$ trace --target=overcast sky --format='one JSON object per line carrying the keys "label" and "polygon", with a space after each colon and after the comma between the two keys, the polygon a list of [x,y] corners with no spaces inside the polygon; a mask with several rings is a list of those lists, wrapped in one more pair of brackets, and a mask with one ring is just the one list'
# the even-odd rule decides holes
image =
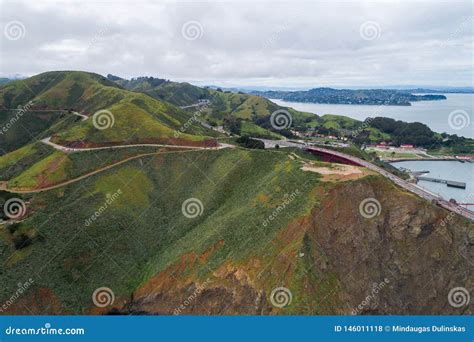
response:
{"label": "overcast sky", "polygon": [[142,1],[1,1],[0,15],[2,28],[0,69],[2,77],[15,74],[30,75],[52,70],[77,70],[92,71],[105,75],[110,73],[124,77],[151,76],[203,84],[228,86],[312,87],[321,86],[379,86],[402,85],[473,86],[473,1],[326,1],[294,1],[278,2],[232,1],[186,2]]}

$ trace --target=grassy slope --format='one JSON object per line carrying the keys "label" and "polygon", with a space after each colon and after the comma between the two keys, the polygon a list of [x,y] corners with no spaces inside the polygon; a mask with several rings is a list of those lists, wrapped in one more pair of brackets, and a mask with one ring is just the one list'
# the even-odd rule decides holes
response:
{"label": "grassy slope", "polygon": [[[425,219],[435,223],[447,214],[413,195],[396,190],[393,184],[376,175],[343,183],[323,183],[316,173],[300,171],[300,161],[288,159],[291,150],[266,151],[235,149],[214,151],[195,151],[184,154],[155,156],[135,160],[67,187],[26,197],[30,216],[19,225],[0,229],[0,259],[4,267],[1,277],[0,299],[8,298],[20,282],[32,277],[34,284],[13,308],[23,313],[25,304],[34,313],[88,313],[92,307],[91,296],[96,287],[107,286],[113,290],[117,307],[130,300],[131,294],[144,286],[157,275],[164,274],[158,286],[170,285],[172,289],[181,284],[189,285],[186,279],[197,281],[210,278],[213,285],[239,294],[245,287],[233,277],[248,275],[251,286],[267,295],[276,287],[284,285],[292,290],[293,301],[290,307],[271,313],[296,314],[336,314],[348,304],[341,295],[341,279],[345,274],[336,272],[332,265],[351,262],[351,257],[362,258],[364,253],[357,254],[356,243],[362,243],[342,233],[344,227],[352,227],[356,231],[370,225],[370,234],[360,238],[370,255],[370,246],[379,246],[377,231],[389,220],[391,229],[398,226],[397,218],[411,212],[415,203]],[[382,203],[383,213],[376,222],[366,221],[358,213],[358,203],[367,196],[376,196]],[[203,203],[203,213],[192,220],[181,213],[181,203],[192,197],[197,198]],[[262,224],[284,201],[287,195],[299,190],[299,194],[268,224]],[[354,252],[352,256],[326,258],[326,253],[332,253],[330,249],[318,249],[319,243],[341,248],[336,254]],[[404,262],[411,249],[395,238],[393,247]],[[380,277],[376,276],[360,284],[360,298],[366,295],[367,284]],[[102,214],[91,224],[86,226],[84,221],[100,210]],[[119,189],[122,193],[104,209],[99,210]],[[25,236],[31,240],[22,248],[13,244]],[[432,241],[445,241],[432,233]],[[357,270],[362,274],[378,267]],[[223,306],[236,304],[220,299]],[[333,221],[338,220],[338,228],[333,230]],[[319,238],[313,235],[318,231],[325,236]],[[419,275],[415,272],[410,275],[413,280]],[[182,289],[181,296],[190,294]],[[352,304],[356,305],[360,300],[355,298]],[[372,242],[366,247],[366,238]],[[386,260],[392,267],[395,262]],[[374,256],[376,264],[381,261]],[[248,303],[250,309],[256,304]],[[399,207],[405,208],[398,214]],[[452,250],[444,247],[441,251]]]}
{"label": "grassy slope", "polygon": [[[306,113],[287,108],[282,107],[265,98],[259,96],[247,94],[230,92],[225,92],[212,89],[201,88],[187,83],[179,83],[167,81],[155,87],[151,85],[149,80],[143,79],[130,81],[122,80],[117,82],[129,89],[146,93],[153,97],[178,105],[189,105],[195,103],[202,98],[210,99],[211,103],[210,110],[206,111],[206,117],[217,124],[222,124],[224,118],[229,115],[248,122],[256,119],[269,117],[275,111],[281,109],[287,109],[292,115],[294,127],[315,127],[322,126],[327,128],[355,130],[362,124],[361,122],[347,117],[337,115],[327,114],[321,117],[310,113]],[[372,129],[370,137],[373,141],[388,138],[390,137],[382,134],[377,129]],[[244,126],[243,134],[250,133],[265,133],[265,136],[276,138],[272,132],[257,132],[251,129],[247,126]]]}
{"label": "grassy slope", "polygon": [[277,132],[272,132],[267,129],[271,127],[268,120],[266,127],[257,128],[253,121],[264,118],[269,118],[274,111],[281,109],[286,109],[291,113],[293,120],[294,126],[315,126],[319,125],[319,117],[313,114],[301,112],[296,110],[282,107],[265,98],[254,95],[220,91],[212,89],[202,88],[186,83],[181,83],[166,81],[155,87],[151,85],[149,80],[142,79],[129,81],[123,80],[117,81],[118,84],[122,85],[128,89],[145,93],[155,98],[166,101],[173,104],[182,106],[196,103],[200,99],[206,99],[210,100],[210,107],[203,111],[205,119],[216,124],[221,125],[226,117],[233,116],[245,122],[242,134],[257,134],[261,137],[273,138],[277,139],[281,137]]}
{"label": "grassy slope", "polygon": [[48,156],[55,151],[53,148],[40,143],[26,145],[23,147],[0,157],[0,181],[6,181],[18,175],[42,159]]}
{"label": "grassy slope", "polygon": [[[113,288],[118,300],[129,298],[130,294],[151,277],[179,259],[183,254],[193,252],[202,253],[222,240],[226,243],[205,261],[192,269],[201,279],[230,259],[237,264],[247,262],[251,257],[258,256],[270,263],[275,262],[282,251],[292,254],[304,248],[304,242],[297,234],[282,246],[273,244],[276,236],[320,203],[315,189],[324,192],[329,185],[320,183],[317,174],[299,171],[299,162],[288,158],[286,151],[251,151],[236,149],[216,151],[196,151],[191,153],[140,158],[61,189],[26,197],[30,217],[13,229],[0,228],[0,259],[6,269],[0,275],[0,282],[5,285],[0,291],[0,299],[7,298],[26,275],[33,274],[35,285],[30,294],[45,288],[52,297],[39,296],[48,302],[41,309],[49,307],[44,313],[54,312],[55,305],[61,304],[63,312],[83,313],[91,306],[90,295],[99,285]],[[107,151],[65,155],[41,145],[29,145],[19,150],[0,158],[0,170],[7,170],[18,186],[37,186],[39,182],[54,183],[96,168],[104,161],[118,160],[128,153],[135,154],[139,151],[120,150],[111,154]],[[337,277],[328,272],[322,275],[324,285],[313,292],[305,290],[306,259],[298,259],[297,264],[302,266],[287,280],[278,273],[267,274],[261,285],[268,292],[276,285],[289,280],[295,296],[294,312],[305,312],[334,290],[338,283]],[[110,106],[124,115],[116,120],[117,129],[132,133],[137,127],[125,127],[127,121],[168,107],[164,103],[157,104],[148,95],[129,93],[114,87],[94,85],[97,91],[108,98],[113,98],[116,91],[125,96]],[[223,108],[239,117],[266,116],[273,106],[257,97],[246,98],[238,94],[221,93]],[[62,138],[76,139],[83,135],[95,141],[120,139],[120,133],[112,128],[103,133],[91,132],[87,121],[64,133]],[[181,214],[181,203],[189,197],[199,198],[204,204],[204,213],[192,221]],[[261,223],[285,199],[285,195],[297,189],[302,192],[278,218],[273,224],[265,226]],[[91,226],[85,226],[83,222],[102,206],[119,188],[123,193]],[[157,115],[156,121],[167,127],[174,124],[177,116]],[[15,242],[25,236],[31,240],[23,248],[15,247]],[[146,127],[136,133],[147,138],[149,121],[145,121]],[[359,150],[344,151],[363,157],[368,156]],[[40,100],[53,96],[46,92]],[[17,164],[22,168],[9,170]],[[321,312],[329,312],[330,308],[324,308]],[[178,118],[183,113],[176,109]]]}
{"label": "grassy slope", "polygon": [[[200,99],[205,98],[211,101],[210,108],[204,112],[204,117],[210,121],[220,125],[226,117],[233,116],[243,121],[241,134],[278,139],[280,135],[276,132],[271,132],[269,122],[259,121],[260,129],[256,128],[254,121],[264,118],[269,118],[274,111],[281,109],[287,109],[293,117],[293,127],[299,128],[316,127],[320,126],[337,130],[343,129],[350,130],[355,130],[362,125],[362,122],[340,115],[327,114],[320,117],[314,114],[302,112],[293,109],[282,107],[263,97],[242,93],[226,92],[194,86],[188,83],[179,83],[166,81],[155,87],[151,85],[150,81],[145,79],[129,81],[121,80],[117,82],[129,89],[145,93],[155,98],[179,105],[189,105],[195,103]],[[367,128],[370,132],[369,138],[373,141],[390,140],[390,136],[382,133],[376,128]]]}
{"label": "grassy slope", "polygon": [[[0,105],[6,108],[15,108],[19,105],[24,105],[29,101],[33,101],[33,109],[72,109],[90,116],[97,111],[105,109],[110,111],[114,115],[115,123],[112,127],[104,130],[99,130],[94,127],[91,119],[84,121],[77,121],[71,126],[62,126],[50,133],[56,133],[52,141],[74,142],[79,140],[94,144],[130,141],[136,142],[153,140],[165,142],[174,137],[175,131],[181,128],[190,118],[189,114],[170,104],[156,100],[144,94],[124,90],[114,83],[97,74],[78,72],[48,72],[28,79],[10,83],[0,89]],[[189,141],[202,141],[210,139],[208,134],[216,135],[198,124],[189,125],[189,128],[178,137],[184,142]],[[54,124],[60,125],[57,121],[44,119],[47,123],[37,125],[37,129],[33,130],[33,135],[40,133]],[[21,131],[11,131],[9,139],[15,140]],[[10,119],[3,114],[4,122]],[[19,129],[22,125],[14,125]]]}
{"label": "grassy slope", "polygon": [[240,131],[241,135],[244,135],[258,138],[259,137],[263,138],[280,139],[282,138],[282,136],[255,124],[253,122],[247,121],[243,121],[240,127]]}
{"label": "grassy slope", "polygon": [[9,127],[2,135],[0,132],[0,156],[13,151],[25,145],[54,134],[68,129],[77,124],[81,119],[77,116],[66,112],[50,111],[28,111],[19,117],[15,111],[0,110],[0,129],[3,127]]}
{"label": "grassy slope", "polygon": [[[128,92],[123,99],[107,108],[114,116],[114,126],[103,130],[99,130],[94,127],[92,120],[83,121],[73,128],[63,133],[57,135],[56,139],[71,141],[85,140],[89,142],[98,144],[106,142],[121,142],[125,141],[136,142],[144,142],[149,140],[153,140],[165,142],[169,139],[173,139],[175,135],[176,130],[179,130],[188,119],[188,115],[176,109],[170,110],[171,106],[160,103],[146,95]],[[187,131],[179,136],[182,140],[197,141],[208,140],[209,136],[205,135],[206,131],[201,125],[191,125]]]}
{"label": "grassy slope", "polygon": [[326,114],[321,117],[323,120],[323,126],[327,128],[342,129],[347,129],[352,130],[357,128],[359,123],[359,121],[343,116],[330,114]]}
{"label": "grassy slope", "polygon": [[114,150],[112,154],[109,150],[93,150],[67,154],[56,150],[46,145],[38,144],[34,148],[41,147],[48,150],[43,159],[36,158],[34,159],[27,156],[18,159],[17,163],[22,163],[22,168],[9,170],[10,154],[0,158],[0,170],[5,169],[10,176],[2,180],[8,180],[8,187],[15,189],[31,189],[42,188],[62,183],[102,168],[129,158],[152,153],[163,153],[181,151],[187,149],[176,148],[154,147],[150,146],[125,148]]}
{"label": "grassy slope", "polygon": [[[230,257],[235,261],[247,259],[251,254],[268,252],[267,243],[290,221],[308,211],[319,199],[309,194],[318,181],[317,174],[298,171],[299,163],[291,160],[282,152],[235,150],[199,151],[184,155],[165,155],[153,158],[143,158],[143,163],[133,161],[117,168],[92,177],[77,184],[33,196],[30,209],[35,213],[17,229],[34,239],[32,244],[15,252],[12,242],[15,235],[6,230],[1,233],[0,257],[7,266],[0,278],[4,285],[0,298],[7,295],[30,270],[41,270],[41,278],[35,276],[35,286],[51,289],[60,302],[73,312],[78,313],[90,305],[90,294],[97,287],[106,285],[113,288],[117,297],[125,297],[151,275],[175,261],[178,256],[189,251],[203,251],[223,238],[227,243],[209,260],[206,267],[215,268]],[[296,188],[302,192],[288,208],[289,216],[281,214],[277,223],[264,227],[261,222]],[[189,197],[199,198],[204,205],[204,213],[192,221],[181,214],[181,203]],[[119,189],[123,193],[94,224],[86,228],[83,223],[105,202],[107,197]],[[43,269],[46,260],[50,260],[64,247],[64,252]],[[263,239],[248,239],[257,234]]]}
{"label": "grassy slope", "polygon": [[[268,119],[273,112],[280,109],[285,109],[289,111],[293,120],[293,126],[300,129],[311,128],[320,126],[337,130],[343,129],[350,130],[355,130],[362,125],[362,122],[340,115],[327,114],[320,117],[311,113],[307,113],[279,106],[266,98],[254,95],[239,93],[218,91],[213,89],[200,88],[187,83],[165,82],[154,88],[147,80],[142,80],[128,81],[122,80],[118,82],[131,90],[143,92],[153,97],[178,105],[189,105],[195,103],[203,97],[211,101],[210,108],[204,112],[204,117],[216,124],[221,125],[225,117],[232,116],[244,121],[241,134],[278,139],[280,135],[269,130],[269,122],[259,121],[260,129],[256,128],[254,121],[264,118]],[[369,139],[373,141],[390,140],[390,135],[381,133],[378,129],[367,127],[370,132]]]}
{"label": "grassy slope", "polygon": [[139,79],[127,80],[122,79],[116,82],[118,84],[129,90],[139,92],[143,92],[154,98],[168,102],[178,106],[184,106],[195,103],[201,98],[210,98],[210,90],[194,86],[188,83],[180,83],[162,80],[161,80],[159,85],[154,85],[152,80],[143,78]]}

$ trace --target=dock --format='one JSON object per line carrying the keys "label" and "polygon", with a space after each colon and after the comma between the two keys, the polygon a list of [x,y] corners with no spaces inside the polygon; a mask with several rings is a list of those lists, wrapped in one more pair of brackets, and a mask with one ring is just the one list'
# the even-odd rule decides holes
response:
{"label": "dock", "polygon": [[439,183],[443,183],[450,187],[452,187],[464,189],[466,188],[466,184],[467,183],[448,180],[441,179],[428,177],[418,176],[417,175],[416,179],[419,180],[434,182]]}

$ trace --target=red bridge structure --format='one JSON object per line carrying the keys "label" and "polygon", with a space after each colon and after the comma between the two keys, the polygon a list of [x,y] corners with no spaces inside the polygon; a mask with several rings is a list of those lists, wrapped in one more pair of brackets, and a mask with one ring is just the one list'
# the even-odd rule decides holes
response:
{"label": "red bridge structure", "polygon": [[323,149],[311,147],[309,147],[305,149],[307,150],[313,154],[320,156],[324,162],[339,163],[346,164],[354,166],[366,166],[361,163],[359,163],[357,159],[348,157],[347,155],[341,154],[340,154],[335,151],[328,152],[328,151]]}
{"label": "red bridge structure", "polygon": [[303,149],[323,157],[325,161],[331,161],[329,162],[348,164],[356,166],[361,166],[374,171],[380,174],[393,182],[397,185],[407,190],[432,203],[463,216],[473,222],[474,222],[474,212],[456,203],[453,203],[442,198],[442,197],[412,183],[406,181],[376,165],[363,159],[337,151],[321,147],[314,146],[308,146],[307,144],[284,140],[277,141],[273,140],[256,138],[256,139],[264,142],[266,147],[275,147],[276,145]]}
{"label": "red bridge structure", "polygon": [[447,201],[437,195],[404,180],[385,170],[380,167],[362,159],[340,152],[323,148],[311,146],[303,147],[312,153],[322,156],[325,158],[331,158],[334,163],[337,159],[341,163],[365,167],[378,173],[393,181],[394,183],[419,196],[448,210],[455,212],[465,217],[474,222],[474,212],[466,208],[464,208],[458,204]]}

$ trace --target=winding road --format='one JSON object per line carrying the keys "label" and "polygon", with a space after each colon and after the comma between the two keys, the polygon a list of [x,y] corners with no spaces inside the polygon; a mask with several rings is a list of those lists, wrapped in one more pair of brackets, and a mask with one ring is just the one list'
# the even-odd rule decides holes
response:
{"label": "winding road", "polygon": [[[467,209],[454,203],[447,201],[441,197],[422,188],[415,184],[408,182],[381,168],[363,159],[343,153],[325,148],[296,143],[286,140],[277,141],[273,140],[254,138],[265,143],[265,147],[275,147],[276,145],[289,147],[293,147],[326,154],[334,156],[351,161],[351,162],[376,172],[391,180],[397,185],[415,194],[452,212],[454,212],[474,222],[474,212]],[[141,144],[110,146],[105,147],[83,148],[71,148],[56,144],[50,141],[50,137],[41,140],[41,142],[65,153],[96,150],[150,146],[154,147],[185,148],[189,150],[181,151],[155,152],[136,155],[93,171],[62,183],[39,189],[29,189],[25,190],[17,189],[8,189],[5,182],[0,183],[0,190],[15,193],[36,193],[55,189],[78,181],[134,159],[147,156],[170,153],[182,153],[191,152],[195,150],[215,150],[232,147],[234,145],[225,144],[221,144],[217,147],[205,148],[207,147],[198,147],[152,144]]]}
{"label": "winding road", "polygon": [[205,100],[207,101],[199,102],[191,105],[183,106],[178,107],[181,109],[185,109],[197,107],[201,107],[209,105],[210,101],[209,100]]}
{"label": "winding road", "polygon": [[41,140],[41,142],[50,146],[56,149],[65,153],[77,152],[86,151],[103,150],[108,149],[127,148],[134,147],[157,147],[180,148],[185,148],[201,150],[204,149],[212,149],[210,150],[221,149],[227,147],[226,144],[220,144],[216,147],[205,147],[191,146],[177,145],[155,144],[131,144],[108,146],[101,147],[81,148],[73,148],[64,146],[54,143],[50,141],[51,137],[48,137]]}
{"label": "winding road", "polygon": [[202,147],[153,144],[143,144],[123,145],[92,148],[71,148],[56,144],[51,142],[49,137],[40,141],[62,152],[66,153],[86,151],[97,150],[122,148],[135,147],[156,147],[179,148],[185,148],[188,150],[157,152],[143,153],[124,159],[120,161],[95,170],[67,181],[46,187],[37,189],[14,189],[7,187],[8,182],[4,181],[0,183],[0,190],[12,193],[37,193],[59,188],[71,184],[109,169],[134,159],[154,155],[177,153],[182,153],[193,152],[197,150],[216,150],[234,147],[233,145],[221,143],[216,147]]}
{"label": "winding road", "polygon": [[389,179],[399,186],[419,196],[448,210],[456,213],[474,222],[474,212],[470,211],[470,210],[451,202],[447,201],[441,197],[415,184],[408,182],[397,176],[367,161],[360,158],[336,151],[324,148],[295,143],[290,141],[278,141],[263,139],[257,139],[265,143],[265,147],[273,147],[278,144],[280,146],[294,147],[335,156],[340,158],[349,160],[358,165],[365,167],[378,173]]}
{"label": "winding road", "polygon": [[[12,193],[37,193],[59,188],[76,182],[134,159],[154,155],[174,153],[181,153],[192,152],[198,150],[218,150],[226,148],[232,148],[236,146],[224,143],[218,143],[218,147],[181,146],[183,145],[150,144],[129,144],[109,146],[84,148],[73,148],[64,146],[51,142],[51,137],[47,137],[39,141],[42,143],[64,153],[68,153],[88,151],[112,149],[117,149],[135,147],[155,147],[178,148],[185,148],[188,150],[178,151],[155,152],[139,154],[120,161],[92,171],[80,176],[61,183],[38,189],[13,189],[7,187],[9,181],[0,181],[0,190]],[[73,111],[67,111],[77,116],[81,117],[82,121],[88,120],[89,116]],[[207,105],[207,103],[199,103],[194,105],[183,107],[186,108]],[[38,111],[42,111],[49,112],[53,111],[58,112],[66,112],[66,110],[35,110]]]}

